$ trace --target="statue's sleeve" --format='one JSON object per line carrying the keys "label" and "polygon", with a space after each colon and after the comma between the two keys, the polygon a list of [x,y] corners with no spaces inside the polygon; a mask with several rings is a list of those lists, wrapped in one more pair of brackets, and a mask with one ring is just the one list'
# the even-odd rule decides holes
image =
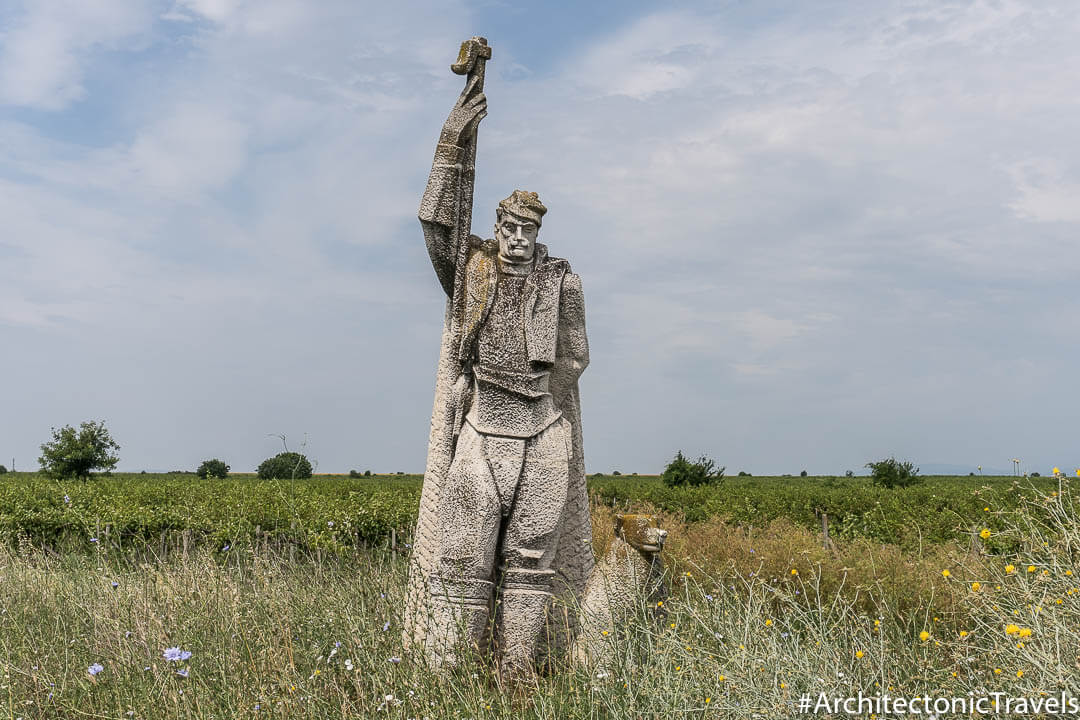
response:
{"label": "statue's sleeve", "polygon": [[440,142],[437,147],[428,183],[422,198],[418,214],[433,267],[442,287],[449,297],[453,297],[456,256],[455,239],[457,235],[457,197],[461,182],[463,148]]}
{"label": "statue's sleeve", "polygon": [[564,275],[560,297],[559,321],[555,365],[552,378],[553,392],[557,403],[574,389],[579,377],[589,363],[589,351],[586,333],[584,299],[580,276],[569,272]]}

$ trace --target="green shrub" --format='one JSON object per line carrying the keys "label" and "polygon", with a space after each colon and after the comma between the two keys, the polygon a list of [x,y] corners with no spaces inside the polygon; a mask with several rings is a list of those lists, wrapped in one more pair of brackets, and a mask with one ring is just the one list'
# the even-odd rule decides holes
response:
{"label": "green shrub", "polygon": [[4,465],[0,464],[0,474],[4,474],[8,472],[7,468]]}
{"label": "green shrub", "polygon": [[38,459],[43,473],[53,478],[89,478],[92,470],[97,469],[108,471],[114,469],[120,458],[110,453],[119,449],[119,445],[112,439],[103,422],[88,421],[81,423],[78,431],[70,426],[52,430],[52,440],[41,445],[42,456]]}
{"label": "green shrub", "polygon": [[204,479],[211,478],[223,479],[227,477],[231,467],[223,461],[216,459],[204,460],[197,470],[195,474]]}
{"label": "green shrub", "polygon": [[717,469],[713,460],[703,456],[696,461],[689,461],[680,450],[663,471],[661,478],[666,485],[670,487],[715,485],[721,481],[725,471],[724,467]]}
{"label": "green shrub", "polygon": [[919,469],[914,466],[910,461],[898,461],[893,457],[875,462],[867,463],[865,467],[871,469],[871,477],[874,484],[886,488],[898,488],[908,487],[922,482],[923,478],[918,476]]}
{"label": "green shrub", "polygon": [[800,473],[800,476],[802,477],[806,477],[809,475],[808,474],[807,470],[803,469]]}
{"label": "green shrub", "polygon": [[302,454],[294,452],[284,452],[265,460],[259,465],[257,471],[258,477],[262,479],[304,479],[311,478],[313,468],[308,459]]}
{"label": "green shrub", "polygon": [[365,470],[363,474],[365,477],[369,477],[373,475],[372,474],[371,470]]}

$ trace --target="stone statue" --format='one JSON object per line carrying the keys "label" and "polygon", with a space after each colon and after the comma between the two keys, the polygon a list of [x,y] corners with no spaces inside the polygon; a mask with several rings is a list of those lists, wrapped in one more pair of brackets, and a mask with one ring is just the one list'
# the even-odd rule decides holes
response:
{"label": "stone statue", "polygon": [[668,532],[659,528],[656,517],[651,515],[617,514],[615,518],[613,543],[590,575],[580,604],[578,630],[572,649],[572,657],[575,662],[589,665],[598,670],[610,670],[616,649],[625,639],[622,629],[631,623],[643,604],[650,613],[661,619],[667,615],[661,603],[667,598],[667,587],[663,579],[663,562],[660,555]]}
{"label": "stone statue", "polygon": [[431,261],[447,299],[426,467],[410,573],[404,638],[407,645],[422,647],[435,666],[457,663],[462,650],[471,647],[484,653],[492,642],[503,677],[520,678],[532,675],[538,655],[567,647],[575,614],[549,612],[556,600],[575,606],[592,567],[591,528],[585,481],[577,379],[588,363],[582,285],[566,260],[552,257],[536,241],[546,209],[535,192],[516,191],[497,205],[494,240],[470,235],[477,125],[488,114],[482,75],[491,51],[482,37],[463,43],[454,71],[469,78],[443,127],[419,215]]}

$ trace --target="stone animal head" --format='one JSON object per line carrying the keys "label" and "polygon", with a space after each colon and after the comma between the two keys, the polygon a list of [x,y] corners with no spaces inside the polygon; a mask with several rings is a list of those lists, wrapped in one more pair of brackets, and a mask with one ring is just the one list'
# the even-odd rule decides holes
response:
{"label": "stone animal head", "polygon": [[660,554],[667,537],[667,531],[659,528],[656,516],[639,514],[616,514],[615,519],[615,536],[622,539],[632,547],[644,554]]}

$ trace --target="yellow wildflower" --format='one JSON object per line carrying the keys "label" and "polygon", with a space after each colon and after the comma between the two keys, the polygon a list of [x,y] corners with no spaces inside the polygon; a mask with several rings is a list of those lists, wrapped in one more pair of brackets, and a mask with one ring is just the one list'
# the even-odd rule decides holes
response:
{"label": "yellow wildflower", "polygon": [[1020,628],[1014,624],[1008,624],[1005,629],[1006,635],[1011,635],[1019,633]]}
{"label": "yellow wildflower", "polygon": [[947,569],[943,569],[941,573],[943,577],[947,578],[950,577],[951,572]]}
{"label": "yellow wildflower", "polygon": [[772,620],[770,619],[766,619],[765,621],[765,625],[767,626],[771,626],[772,624]]}
{"label": "yellow wildflower", "polygon": [[973,592],[978,592],[981,588],[982,587],[980,582],[976,581],[972,583],[971,588]]}
{"label": "yellow wildflower", "polygon": [[859,650],[857,651],[856,651],[855,655],[857,659],[860,659],[864,657],[864,655],[863,651]]}
{"label": "yellow wildflower", "polygon": [[1031,628],[1020,628],[1018,631],[1018,636],[1022,638],[1031,636],[1032,632]]}
{"label": "yellow wildflower", "polygon": [[991,532],[989,528],[984,528],[979,534],[981,538],[986,539],[987,539],[991,536]]}
{"label": "yellow wildflower", "polygon": [[1011,574],[1015,572],[1015,566],[1011,564],[1007,564],[1005,567],[1005,571],[1007,574]]}
{"label": "yellow wildflower", "polygon": [[796,576],[799,574],[797,569],[793,568],[792,568],[790,572],[790,573],[792,576]]}
{"label": "yellow wildflower", "polygon": [[961,630],[958,635],[962,638],[966,637],[969,633],[965,630]]}
{"label": "yellow wildflower", "polygon": [[1017,670],[1016,674],[1017,678],[1022,678],[1024,673],[1023,670]]}
{"label": "yellow wildflower", "polygon": [[928,640],[930,636],[929,632],[925,631],[920,632],[919,639],[924,642],[928,641]]}
{"label": "yellow wildflower", "polygon": [[1036,571],[1036,567],[1034,565],[1030,565],[1026,568],[1028,573],[1033,573]]}

